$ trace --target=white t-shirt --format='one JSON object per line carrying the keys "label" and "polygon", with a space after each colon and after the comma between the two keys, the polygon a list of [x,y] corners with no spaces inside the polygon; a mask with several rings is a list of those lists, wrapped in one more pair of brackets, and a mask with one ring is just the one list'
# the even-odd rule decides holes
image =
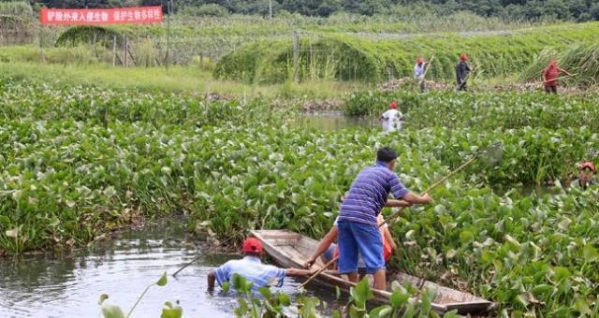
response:
{"label": "white t-shirt", "polygon": [[425,64],[426,63],[422,63],[422,65],[420,65],[416,64],[414,68],[414,77],[417,79],[421,80],[424,78]]}
{"label": "white t-shirt", "polygon": [[383,119],[383,130],[386,131],[397,131],[401,130],[401,120],[400,120],[403,116],[401,112],[400,112],[396,109],[389,109],[382,115]]}

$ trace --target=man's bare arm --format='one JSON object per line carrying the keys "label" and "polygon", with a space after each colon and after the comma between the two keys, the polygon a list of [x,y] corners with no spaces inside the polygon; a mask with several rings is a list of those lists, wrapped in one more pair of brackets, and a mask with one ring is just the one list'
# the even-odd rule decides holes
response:
{"label": "man's bare arm", "polygon": [[310,259],[306,262],[305,266],[309,268],[313,265],[317,258],[320,256],[327,250],[337,237],[338,233],[337,227],[333,227],[325,236],[320,242],[316,250]]}
{"label": "man's bare arm", "polygon": [[427,193],[423,195],[422,196],[412,192],[409,192],[400,199],[402,199],[410,203],[419,203],[426,204],[431,202],[432,201],[431,197]]}
{"label": "man's bare arm", "polygon": [[207,277],[207,278],[208,289],[214,289],[215,283],[215,276],[214,271],[210,271]]}
{"label": "man's bare arm", "polygon": [[312,270],[293,268],[289,268],[285,270],[286,272],[286,276],[296,277],[307,276],[314,274],[316,271],[317,270]]}
{"label": "man's bare arm", "polygon": [[388,199],[386,203],[385,202],[385,207],[408,207],[412,205],[411,203],[403,200],[400,200]]}

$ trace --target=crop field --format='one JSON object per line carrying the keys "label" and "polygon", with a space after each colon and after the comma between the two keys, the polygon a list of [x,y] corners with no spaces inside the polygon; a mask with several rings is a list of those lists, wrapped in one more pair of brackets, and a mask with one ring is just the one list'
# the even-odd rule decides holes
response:
{"label": "crop field", "polygon": [[[447,93],[356,93],[346,101],[346,111],[379,113],[391,97],[398,100],[407,117],[406,129],[397,135],[355,128],[325,132],[291,126],[295,111],[270,107],[270,100],[210,101],[185,94],[112,89],[84,86],[61,87],[7,79],[0,81],[0,127],[2,180],[0,184],[0,248],[4,254],[84,245],[113,229],[140,224],[146,219],[177,215],[189,216],[188,230],[198,234],[210,232],[219,237],[242,237],[244,229],[291,229],[319,239],[329,229],[337,212],[340,199],[360,169],[372,163],[376,148],[385,144],[396,148],[400,154],[397,172],[408,187],[419,193],[478,151],[496,141],[501,141],[505,148],[499,162],[478,161],[431,194],[436,201],[430,206],[410,209],[391,229],[401,248],[390,266],[499,302],[498,314],[518,316],[528,313],[544,316],[597,315],[599,308],[595,305],[599,240],[597,188],[583,192],[561,186],[577,171],[576,164],[585,159],[595,159],[598,146],[596,96],[548,97],[537,94],[493,93],[469,94]],[[513,190],[499,196],[494,187],[512,188],[547,182],[557,180],[553,195],[525,195]],[[373,106],[367,111],[361,103]]]}

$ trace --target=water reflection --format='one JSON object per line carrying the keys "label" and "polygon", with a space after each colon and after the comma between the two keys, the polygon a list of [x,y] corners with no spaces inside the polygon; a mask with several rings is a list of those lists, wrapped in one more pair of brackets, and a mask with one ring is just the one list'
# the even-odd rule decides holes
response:
{"label": "water reflection", "polygon": [[365,129],[363,128],[371,129],[373,128],[380,129],[381,125],[375,118],[369,117],[363,117],[359,118],[342,116],[344,114],[337,112],[332,112],[328,113],[323,113],[307,114],[295,117],[290,120],[290,126],[298,128],[313,129],[323,131],[327,131],[354,128]]}
{"label": "water reflection", "polygon": [[[141,231],[132,231],[110,240],[81,251],[54,255],[30,255],[14,259],[3,259],[0,264],[0,317],[98,317],[101,311],[97,303],[101,293],[107,293],[110,297],[107,302],[121,306],[126,313],[147,286],[157,281],[163,272],[172,273],[198,255],[198,250],[189,243],[180,227],[159,225],[148,227]],[[234,297],[218,294],[210,295],[206,288],[206,276],[211,269],[238,255],[224,255],[205,253],[203,257],[196,263],[178,274],[176,280],[170,276],[166,287],[153,287],[135,309],[132,317],[159,317],[164,302],[179,300],[183,308],[185,317],[232,317],[237,301]],[[292,294],[297,290],[300,284],[289,277],[283,290]]]}

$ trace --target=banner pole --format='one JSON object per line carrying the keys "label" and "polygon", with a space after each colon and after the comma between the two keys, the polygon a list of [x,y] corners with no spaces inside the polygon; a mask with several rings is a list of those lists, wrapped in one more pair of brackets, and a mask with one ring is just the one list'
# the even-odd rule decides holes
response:
{"label": "banner pole", "polygon": [[167,74],[168,74],[169,55],[170,43],[170,30],[171,10],[171,5],[172,1],[168,0],[167,5],[167,35],[166,48],[165,67]]}

